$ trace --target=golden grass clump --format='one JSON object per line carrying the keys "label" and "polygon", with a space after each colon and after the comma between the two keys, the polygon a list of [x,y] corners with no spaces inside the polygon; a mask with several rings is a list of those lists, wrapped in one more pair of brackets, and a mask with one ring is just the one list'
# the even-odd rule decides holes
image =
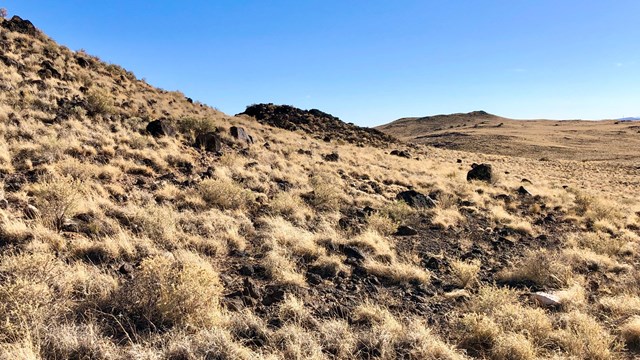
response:
{"label": "golden grass clump", "polygon": [[245,189],[230,179],[205,179],[198,185],[197,192],[205,203],[207,207],[216,207],[225,210],[229,209],[233,210],[238,209],[245,209],[250,204],[253,199],[251,191]]}
{"label": "golden grass clump", "polygon": [[196,327],[213,325],[220,320],[219,300],[222,290],[217,271],[204,259],[192,253],[184,251],[174,254],[160,255],[145,259],[141,264],[139,270],[133,280],[122,285],[114,299],[114,308],[124,312],[130,321],[144,328]]}
{"label": "golden grass clump", "polygon": [[450,262],[451,269],[457,281],[457,285],[464,288],[472,286],[477,282],[478,278],[478,274],[480,270],[480,262],[476,260],[477,261],[466,261],[454,260]]}

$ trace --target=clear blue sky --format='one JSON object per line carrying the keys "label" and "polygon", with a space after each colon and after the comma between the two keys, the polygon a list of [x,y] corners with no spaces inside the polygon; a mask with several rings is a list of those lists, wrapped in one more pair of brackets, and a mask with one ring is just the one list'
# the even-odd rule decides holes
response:
{"label": "clear blue sky", "polygon": [[104,60],[121,65],[156,86],[169,90],[182,90],[186,95],[232,114],[243,111],[248,104],[263,102],[285,103],[303,108],[317,108],[363,126],[379,125],[401,117],[481,110],[513,118],[598,119],[640,115],[640,0],[459,0],[366,0],[317,0],[123,1],[70,1],[0,0],[0,6],[31,21],[55,40],[74,50],[84,49]]}

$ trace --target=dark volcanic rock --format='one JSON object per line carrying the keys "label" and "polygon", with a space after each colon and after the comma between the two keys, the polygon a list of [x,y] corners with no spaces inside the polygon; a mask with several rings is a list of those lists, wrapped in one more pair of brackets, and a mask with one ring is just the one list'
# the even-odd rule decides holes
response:
{"label": "dark volcanic rock", "polygon": [[246,132],[244,128],[240,127],[233,126],[230,128],[230,132],[231,136],[235,138],[248,144],[252,144],[253,142],[253,138]]}
{"label": "dark volcanic rock", "polygon": [[175,136],[175,131],[171,123],[166,119],[159,119],[149,123],[146,128],[147,132],[149,132],[152,136],[156,137],[167,136]]}
{"label": "dark volcanic rock", "polygon": [[41,68],[38,72],[38,74],[41,78],[45,79],[52,78],[60,79],[62,77],[60,73],[55,68],[52,62],[47,60],[46,60],[41,63]]}
{"label": "dark volcanic rock", "polygon": [[476,180],[488,182],[491,182],[493,179],[492,166],[489,164],[481,164],[474,167],[468,172],[467,177],[467,181]]}
{"label": "dark volcanic rock", "polygon": [[409,190],[397,194],[396,199],[403,201],[410,206],[416,208],[432,208],[436,205],[435,201],[428,196],[420,193],[414,190]]}
{"label": "dark volcanic rock", "polygon": [[194,147],[199,148],[205,149],[207,151],[219,153],[222,149],[222,143],[221,139],[219,135],[213,132],[209,132],[198,135],[195,142]]}
{"label": "dark volcanic rock", "polygon": [[401,225],[403,226],[399,226],[395,234],[395,235],[400,236],[410,236],[417,235],[418,233],[418,231],[413,228],[409,226]]}
{"label": "dark volcanic rock", "polygon": [[320,139],[332,141],[341,140],[355,144],[366,144],[381,147],[386,146],[391,143],[397,143],[396,139],[376,129],[360,127],[352,124],[345,123],[338,118],[316,109],[304,110],[286,105],[262,104],[250,105],[243,113],[237,115],[247,115],[253,117],[260,123],[292,131],[300,130],[313,135]]}
{"label": "dark volcanic rock", "polygon": [[32,23],[28,20],[24,20],[15,14],[9,21],[5,21],[0,24],[3,27],[9,30],[33,36],[37,35],[38,31]]}
{"label": "dark volcanic rock", "polygon": [[393,150],[389,153],[392,155],[407,158],[411,158],[411,156],[409,152],[402,150]]}
{"label": "dark volcanic rock", "polygon": [[325,161],[336,162],[339,160],[339,154],[335,152],[332,153],[323,155],[323,157]]}

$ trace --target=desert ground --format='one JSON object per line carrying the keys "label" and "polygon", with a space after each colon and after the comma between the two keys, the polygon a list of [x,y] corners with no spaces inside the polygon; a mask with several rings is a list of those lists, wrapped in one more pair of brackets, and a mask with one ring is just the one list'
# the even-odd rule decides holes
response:
{"label": "desert ground", "polygon": [[[376,130],[353,126],[321,111],[260,103],[233,117],[178,93],[155,88],[121,67],[57,44],[27,21],[16,17],[0,22],[0,324],[0,359],[633,359],[640,349],[640,213],[634,123],[535,122],[534,127],[507,120],[461,120],[450,128],[415,130],[390,125]],[[443,134],[456,131],[476,140],[461,142]],[[437,146],[431,140],[455,145]]]}

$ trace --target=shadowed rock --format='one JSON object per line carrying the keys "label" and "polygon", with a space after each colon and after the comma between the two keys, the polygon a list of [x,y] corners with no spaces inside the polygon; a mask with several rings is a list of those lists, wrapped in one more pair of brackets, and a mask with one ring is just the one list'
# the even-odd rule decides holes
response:
{"label": "shadowed rock", "polygon": [[253,138],[246,132],[244,128],[240,127],[233,126],[230,128],[230,132],[231,136],[235,138],[248,144],[253,144]]}
{"label": "shadowed rock", "polygon": [[492,182],[493,178],[492,167],[490,164],[481,164],[474,167],[468,172],[467,177],[467,181],[477,180],[482,181],[488,182],[488,183]]}
{"label": "shadowed rock", "polygon": [[396,199],[404,201],[408,205],[415,208],[432,208],[436,206],[436,202],[428,196],[420,193],[414,190],[409,190],[397,194]]}
{"label": "shadowed rock", "polygon": [[194,147],[203,149],[210,152],[214,152],[219,153],[222,149],[222,143],[221,139],[219,135],[213,132],[209,132],[198,135],[195,142]]}
{"label": "shadowed rock", "polygon": [[156,137],[167,136],[175,136],[175,130],[172,125],[168,120],[164,119],[159,119],[149,123],[146,128],[147,132],[149,132],[152,136]]}

